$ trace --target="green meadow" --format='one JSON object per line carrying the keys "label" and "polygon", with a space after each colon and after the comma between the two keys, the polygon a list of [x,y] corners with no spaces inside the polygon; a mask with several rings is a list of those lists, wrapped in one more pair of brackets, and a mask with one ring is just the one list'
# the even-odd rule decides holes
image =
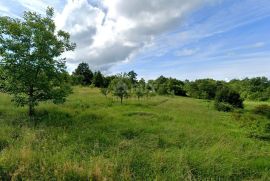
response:
{"label": "green meadow", "polygon": [[268,180],[270,176],[270,136],[266,129],[270,119],[262,115],[257,115],[252,112],[253,108],[262,103],[256,102],[245,102],[245,109],[228,113],[215,111],[212,101],[173,96],[157,96],[138,100],[134,98],[124,99],[122,106],[119,100],[111,96],[106,97],[101,94],[99,89],[94,88],[74,87],[73,92],[63,105],[55,105],[49,102],[40,104],[37,108],[37,118],[33,121],[28,120],[27,108],[15,107],[8,95],[0,94],[0,180],[134,180]]}

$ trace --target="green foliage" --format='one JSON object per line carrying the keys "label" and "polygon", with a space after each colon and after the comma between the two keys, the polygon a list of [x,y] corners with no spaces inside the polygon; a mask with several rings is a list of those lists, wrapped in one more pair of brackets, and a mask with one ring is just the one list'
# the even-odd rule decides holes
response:
{"label": "green foliage", "polygon": [[216,81],[212,79],[201,79],[193,82],[186,82],[185,89],[186,87],[187,94],[191,97],[202,99],[210,99],[208,100],[214,99],[216,95],[216,91],[218,86]]}
{"label": "green foliage", "polygon": [[138,85],[135,89],[135,93],[138,99],[142,98],[146,93],[145,89],[146,88],[142,86],[144,85]]}
{"label": "green foliage", "polygon": [[182,81],[172,78],[167,78],[163,76],[161,76],[155,80],[152,84],[154,85],[156,92],[160,95],[172,95],[182,96],[186,96],[186,91],[184,89],[184,83]]}
{"label": "green foliage", "polygon": [[95,71],[93,79],[93,83],[95,86],[101,88],[99,87],[104,87],[104,78],[100,71],[96,72]]}
{"label": "green foliage", "polygon": [[266,104],[262,104],[264,105],[259,105],[254,108],[253,112],[256,114],[258,114],[266,116],[270,119],[270,106]]}
{"label": "green foliage", "polygon": [[101,88],[100,90],[102,94],[103,94],[106,98],[109,93],[109,89],[107,88]]}
{"label": "green foliage", "polygon": [[269,80],[265,77],[255,77],[257,78],[252,78],[250,79],[246,78],[242,80],[239,80],[235,79],[230,81],[229,84],[231,87],[240,92],[242,98],[250,100],[265,101],[269,100],[270,98],[270,80]]}
{"label": "green foliage", "polygon": [[2,90],[12,95],[13,95],[13,101],[18,105],[23,106],[27,104],[29,107],[29,114],[31,117],[34,113],[34,107],[41,101],[51,100],[56,103],[64,102],[66,96],[70,93],[70,89],[68,85],[68,80],[65,63],[64,59],[59,58],[64,52],[74,50],[76,44],[70,43],[70,35],[66,32],[60,30],[56,33],[56,28],[53,19],[53,9],[49,8],[45,17],[33,12],[26,12],[23,17],[23,20],[15,19],[8,17],[0,17],[0,54],[2,58],[0,61],[2,72],[4,76],[4,80],[2,79],[1,84]]}
{"label": "green foliage", "polygon": [[214,107],[215,105],[216,110],[226,112],[230,112],[234,110],[234,107],[230,104],[228,103],[215,101]]}
{"label": "green foliage", "polygon": [[237,108],[243,108],[243,100],[241,98],[239,93],[229,88],[230,87],[222,86],[224,87],[220,87],[217,91],[215,99],[215,102],[220,103],[225,103],[229,104],[234,107]]}
{"label": "green foliage", "polygon": [[90,85],[92,83],[93,75],[92,71],[90,69],[88,64],[83,62],[81,63],[80,63],[73,73],[72,75],[73,77],[73,84],[76,85]]}
{"label": "green foliage", "polygon": [[7,140],[0,138],[0,152],[8,146],[9,144]]}
{"label": "green foliage", "polygon": [[137,83],[137,72],[136,74],[133,70],[127,73],[127,77],[128,77],[132,85],[135,86]]}
{"label": "green foliage", "polygon": [[113,95],[120,98],[121,103],[122,105],[123,99],[123,98],[127,98],[129,96],[131,88],[131,82],[129,78],[126,74],[121,74],[117,76],[111,81],[111,82],[109,86],[110,91],[114,94]]}
{"label": "green foliage", "polygon": [[[268,155],[270,150],[269,139],[267,132],[267,124],[270,120],[265,117],[247,111],[228,113],[219,112],[209,107],[209,101],[180,97],[170,97],[156,96],[150,100],[139,102],[134,99],[128,99],[124,107],[114,103],[108,106],[108,100],[101,94],[99,89],[86,87],[73,87],[74,93],[69,96],[66,103],[61,106],[57,106],[51,103],[41,103],[36,112],[40,120],[35,124],[27,120],[27,116],[23,114],[26,108],[16,107],[10,103],[10,96],[0,93],[0,138],[9,144],[0,152],[0,180],[60,180],[156,180],[269,180],[270,159]],[[246,102],[244,107],[253,109],[250,102]]]}

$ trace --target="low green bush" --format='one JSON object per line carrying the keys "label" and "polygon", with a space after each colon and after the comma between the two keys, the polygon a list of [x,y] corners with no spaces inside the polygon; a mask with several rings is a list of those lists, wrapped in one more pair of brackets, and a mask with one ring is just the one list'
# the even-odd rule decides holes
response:
{"label": "low green bush", "polygon": [[228,103],[223,102],[219,102],[217,100],[215,103],[215,109],[219,111],[228,112],[230,112],[234,110],[233,106]]}

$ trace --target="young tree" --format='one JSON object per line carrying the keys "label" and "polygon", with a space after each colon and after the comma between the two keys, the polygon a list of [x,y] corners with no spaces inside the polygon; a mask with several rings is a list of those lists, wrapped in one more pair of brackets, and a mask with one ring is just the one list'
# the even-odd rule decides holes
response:
{"label": "young tree", "polygon": [[107,88],[101,88],[100,90],[103,95],[107,98],[107,96],[109,93],[109,89]]}
{"label": "young tree", "polygon": [[138,99],[138,100],[144,96],[145,94],[145,88],[141,85],[137,86],[135,89],[135,93]]}
{"label": "young tree", "polygon": [[85,85],[90,85],[92,83],[93,75],[92,71],[90,69],[88,64],[83,62],[81,63],[80,63],[73,73],[73,77],[74,77],[73,79],[77,81],[81,81],[80,84]]}
{"label": "young tree", "polygon": [[1,58],[0,63],[5,79],[2,83],[4,91],[12,95],[13,95],[13,101],[22,106],[27,105],[29,106],[29,115],[31,118],[34,114],[34,107],[41,101],[51,100],[55,103],[60,103],[64,102],[66,97],[70,92],[70,88],[66,83],[68,78],[67,77],[66,68],[64,59],[59,58],[64,52],[74,50],[75,44],[70,42],[70,35],[66,32],[60,30],[56,32],[56,27],[53,18],[54,12],[52,8],[48,8],[44,17],[34,12],[24,12],[23,20],[10,18],[11,17],[0,17],[0,54]]}
{"label": "young tree", "polygon": [[114,96],[116,96],[120,98],[121,103],[122,105],[123,99],[123,98],[128,97],[130,88],[131,88],[131,83],[129,78],[125,75],[117,75],[119,76],[115,76],[117,77],[111,81],[109,88],[112,92]]}

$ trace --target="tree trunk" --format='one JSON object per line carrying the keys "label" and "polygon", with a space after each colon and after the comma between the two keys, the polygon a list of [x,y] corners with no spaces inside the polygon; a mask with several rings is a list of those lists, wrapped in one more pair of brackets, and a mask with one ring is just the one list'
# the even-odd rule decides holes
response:
{"label": "tree trunk", "polygon": [[34,109],[34,100],[33,96],[34,98],[33,94],[34,94],[33,86],[30,86],[29,91],[29,101],[28,99],[29,110],[28,114],[31,119],[33,117],[35,112]]}
{"label": "tree trunk", "polygon": [[121,99],[121,105],[122,103],[123,97],[119,98]]}
{"label": "tree trunk", "polygon": [[31,103],[29,103],[29,113],[28,114],[31,119],[34,115],[34,111],[35,113],[34,109],[34,105]]}

